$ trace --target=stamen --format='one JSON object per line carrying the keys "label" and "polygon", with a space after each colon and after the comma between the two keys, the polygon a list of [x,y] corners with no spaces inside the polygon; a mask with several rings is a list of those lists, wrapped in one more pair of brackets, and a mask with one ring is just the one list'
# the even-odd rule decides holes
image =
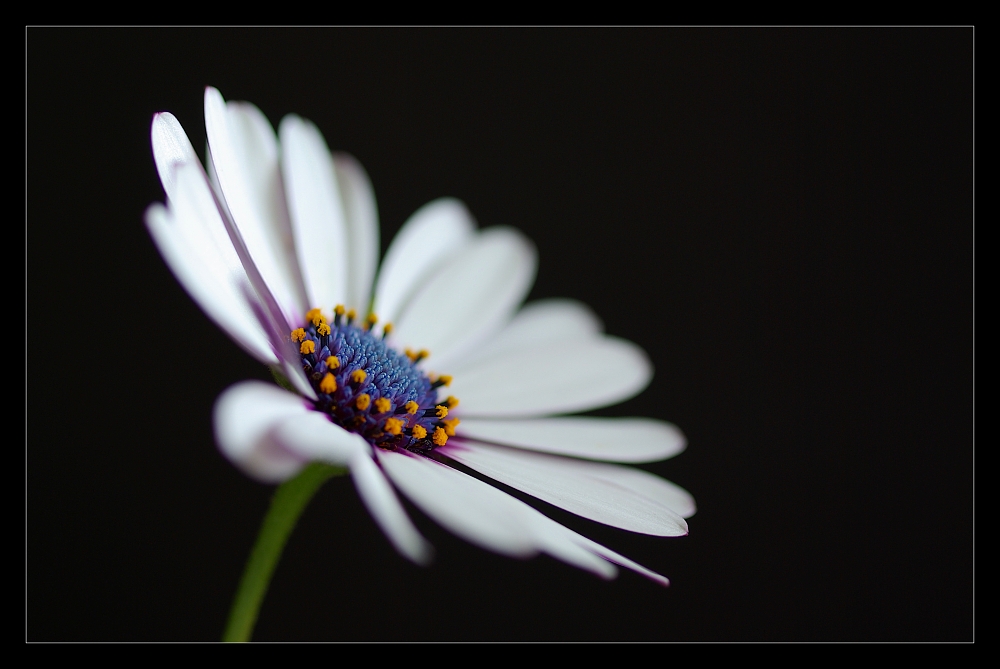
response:
{"label": "stamen", "polygon": [[446,419],[441,421],[446,434],[450,437],[454,437],[456,433],[455,430],[456,426],[460,423],[460,419],[456,418]]}
{"label": "stamen", "polygon": [[386,398],[378,398],[374,403],[377,413],[385,413],[391,410],[391,402]]}
{"label": "stamen", "polygon": [[347,311],[346,313],[347,325],[351,325],[353,321],[356,316],[356,311],[352,308]]}
{"label": "stamen", "polygon": [[320,391],[327,394],[333,394],[337,389],[337,381],[332,373],[327,372],[320,383]]}
{"label": "stamen", "polygon": [[392,323],[388,321],[383,327],[383,339],[390,335],[394,327]]}
{"label": "stamen", "polygon": [[439,446],[443,446],[447,443],[448,439],[448,435],[446,434],[445,430],[440,427],[437,427],[433,434],[432,440],[435,445]]}
{"label": "stamen", "polygon": [[295,342],[301,342],[305,338],[306,334],[305,330],[302,328],[298,328],[290,332],[291,340]]}
{"label": "stamen", "polygon": [[403,424],[401,420],[394,418],[390,418],[385,421],[385,432],[386,432],[395,436],[398,436],[402,431]]}
{"label": "stamen", "polygon": [[318,325],[324,320],[320,309],[315,308],[309,310],[306,314],[306,320],[314,326]]}
{"label": "stamen", "polygon": [[325,363],[328,369],[338,369],[340,366],[340,361],[335,355],[331,355],[326,358]]}
{"label": "stamen", "polygon": [[403,407],[406,413],[412,415],[416,414],[419,409],[419,405],[413,401],[408,401]]}
{"label": "stamen", "polygon": [[363,370],[359,369],[352,372],[350,376],[352,381],[359,384],[364,382],[367,377],[367,373]]}
{"label": "stamen", "polygon": [[314,353],[315,349],[315,343],[311,340],[307,339],[301,342],[300,349],[300,353],[304,355]]}
{"label": "stamen", "polygon": [[329,325],[324,321],[317,326],[317,333],[322,336],[327,336],[331,333],[331,329]]}
{"label": "stamen", "polygon": [[441,375],[440,377],[432,382],[432,388],[436,389],[437,388],[443,386],[449,386],[453,378],[451,375]]}
{"label": "stamen", "polygon": [[426,438],[427,434],[426,430],[423,426],[417,425],[412,428],[412,436],[417,439],[422,439]]}
{"label": "stamen", "polygon": [[371,399],[369,394],[363,393],[357,397],[356,401],[356,405],[358,409],[364,411],[369,407]]}
{"label": "stamen", "polygon": [[455,408],[459,403],[459,399],[453,396],[448,396],[443,403],[451,409]]}
{"label": "stamen", "polygon": [[448,414],[448,407],[443,405],[439,405],[425,410],[424,417],[434,416],[438,418],[445,418]]}
{"label": "stamen", "polygon": [[369,313],[365,320],[365,330],[369,332],[378,321],[377,315],[373,313]]}
{"label": "stamen", "polygon": [[337,304],[334,309],[334,320],[335,326],[339,327],[341,324],[341,319],[345,312],[345,307],[341,304]]}

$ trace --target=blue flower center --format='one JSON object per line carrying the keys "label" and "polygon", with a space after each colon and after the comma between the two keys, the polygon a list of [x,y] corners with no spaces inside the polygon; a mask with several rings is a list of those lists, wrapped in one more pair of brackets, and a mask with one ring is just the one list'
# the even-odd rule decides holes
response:
{"label": "blue flower center", "polygon": [[345,320],[339,312],[330,325],[314,310],[307,315],[307,326],[290,333],[298,348],[304,372],[317,395],[313,408],[329,416],[330,420],[345,429],[360,435],[373,445],[388,450],[404,449],[424,454],[445,443],[459,420],[447,418],[449,410],[457,404],[455,398],[437,401],[437,388],[450,383],[450,377],[432,378],[417,366],[427,352],[402,354],[387,345],[383,335],[374,333],[372,317],[363,326],[354,325],[350,316]]}

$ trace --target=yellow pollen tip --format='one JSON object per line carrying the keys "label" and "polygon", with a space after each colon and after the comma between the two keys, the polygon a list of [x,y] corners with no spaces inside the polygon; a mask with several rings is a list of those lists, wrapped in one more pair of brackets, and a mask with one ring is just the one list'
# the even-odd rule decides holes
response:
{"label": "yellow pollen tip", "polygon": [[322,393],[331,394],[337,390],[337,381],[332,373],[327,372],[320,383],[319,387]]}
{"label": "yellow pollen tip", "polygon": [[444,429],[446,433],[449,437],[455,436],[456,432],[456,426],[460,423],[460,419],[456,418],[451,419],[447,419],[442,421],[444,424]]}
{"label": "yellow pollen tip", "polygon": [[455,408],[459,403],[459,399],[453,396],[449,396],[445,399],[444,403],[451,409]]}
{"label": "yellow pollen tip", "polygon": [[427,432],[425,428],[419,425],[413,427],[412,433],[413,437],[417,439],[423,439],[427,437]]}
{"label": "yellow pollen tip", "polygon": [[449,386],[452,381],[453,377],[450,375],[441,375],[438,380],[441,383],[446,387]]}
{"label": "yellow pollen tip", "polygon": [[432,440],[435,445],[439,446],[443,446],[447,443],[448,439],[448,435],[446,434],[445,430],[440,427],[437,427],[433,434]]}
{"label": "yellow pollen tip", "polygon": [[312,354],[315,350],[315,343],[311,340],[303,340],[300,346],[300,354]]}
{"label": "yellow pollen tip", "polygon": [[356,405],[359,410],[366,410],[369,406],[371,401],[370,394],[364,393],[357,397],[356,401]]}
{"label": "yellow pollen tip", "polygon": [[412,362],[416,360],[417,356],[417,352],[409,348],[405,348],[404,353]]}
{"label": "yellow pollen tip", "polygon": [[419,409],[419,405],[415,402],[411,400],[407,402],[404,406],[407,413],[412,415],[417,413]]}
{"label": "yellow pollen tip", "polygon": [[334,355],[330,355],[326,358],[325,363],[328,369],[336,369],[340,367],[340,363],[338,358]]}
{"label": "yellow pollen tip", "polygon": [[385,421],[385,432],[397,436],[401,433],[402,429],[402,422],[398,419],[394,418],[390,418]]}
{"label": "yellow pollen tip", "polygon": [[360,383],[364,382],[367,377],[367,373],[363,370],[358,369],[351,373],[351,378],[353,382]]}
{"label": "yellow pollen tip", "polygon": [[323,336],[330,335],[331,329],[328,324],[324,321],[319,324],[317,328],[317,333]]}
{"label": "yellow pollen tip", "polygon": [[384,335],[390,335],[394,327],[392,323],[388,321],[383,327],[383,331]]}
{"label": "yellow pollen tip", "polygon": [[291,341],[299,342],[303,341],[306,335],[304,328],[298,328],[290,332]]}
{"label": "yellow pollen tip", "polygon": [[346,316],[349,321],[354,319],[356,316],[356,311],[352,308],[353,309],[349,309],[346,313]]}
{"label": "yellow pollen tip", "polygon": [[444,405],[439,405],[435,408],[437,408],[437,418],[445,418],[448,414],[448,407]]}
{"label": "yellow pollen tip", "polygon": [[369,328],[378,322],[378,318],[376,314],[370,312],[366,318],[366,322]]}
{"label": "yellow pollen tip", "polygon": [[422,349],[416,353],[419,360],[420,359],[426,358],[430,356],[430,352],[429,351],[425,349]]}
{"label": "yellow pollen tip", "polygon": [[306,320],[313,324],[315,326],[324,320],[320,309],[315,308],[309,310],[306,314]]}
{"label": "yellow pollen tip", "polygon": [[391,410],[392,406],[390,401],[386,398],[378,398],[374,403],[376,409],[378,413],[385,413]]}
{"label": "yellow pollen tip", "polygon": [[339,316],[343,316],[345,312],[345,307],[341,304],[339,304],[335,306],[334,311],[335,315]]}

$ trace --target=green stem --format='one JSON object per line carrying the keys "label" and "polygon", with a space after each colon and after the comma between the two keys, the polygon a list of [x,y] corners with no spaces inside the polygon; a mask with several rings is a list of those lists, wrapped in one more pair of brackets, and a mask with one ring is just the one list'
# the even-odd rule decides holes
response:
{"label": "green stem", "polygon": [[313,496],[329,478],[347,473],[346,468],[317,463],[313,463],[305,467],[300,473],[277,488],[250,555],[232,605],[228,622],[222,640],[228,642],[245,642],[251,639],[256,620],[270,581],[288,539],[299,517]]}

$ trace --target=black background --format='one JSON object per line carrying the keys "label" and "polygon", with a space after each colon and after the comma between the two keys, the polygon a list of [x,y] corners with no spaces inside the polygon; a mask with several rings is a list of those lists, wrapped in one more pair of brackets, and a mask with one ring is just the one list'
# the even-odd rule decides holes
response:
{"label": "black background", "polygon": [[608,583],[546,557],[521,562],[494,556],[452,537],[414,510],[414,518],[439,551],[434,566],[422,570],[397,556],[369,518],[347,477],[327,484],[304,514],[272,583],[255,636],[262,640],[965,640],[973,638],[973,39],[972,29],[27,29],[26,36],[27,279],[26,634],[30,640],[216,640],[271,489],[246,479],[218,454],[211,433],[211,403],[233,381],[270,375],[214,327],[172,277],[144,229],[143,209],[164,197],[150,157],[149,126],[154,111],[173,111],[198,147],[204,148],[203,87],[256,103],[274,124],[291,111],[316,121],[331,147],[356,155],[372,177],[380,211],[383,250],[405,218],[424,202],[447,194],[465,200],[481,225],[513,224],[537,243],[541,263],[531,298],[569,296],[590,303],[613,334],[635,341],[651,355],[657,374],[645,394],[600,414],[653,416],[677,423],[690,439],[685,454],[645,467],[688,488],[700,506],[686,538],[658,539],[607,528],[540,505],[559,520],[673,579],[667,590],[629,572]]}

